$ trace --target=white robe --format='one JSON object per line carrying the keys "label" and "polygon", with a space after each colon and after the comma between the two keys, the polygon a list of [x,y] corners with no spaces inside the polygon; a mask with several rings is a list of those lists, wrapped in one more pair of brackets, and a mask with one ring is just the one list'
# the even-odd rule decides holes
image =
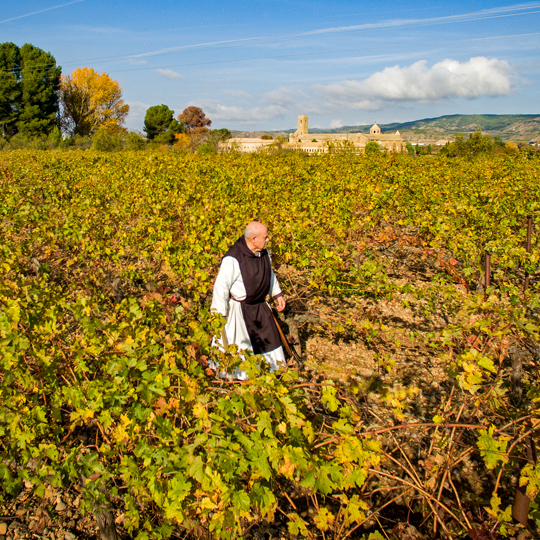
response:
{"label": "white robe", "polygon": [[[236,344],[240,350],[253,350],[247,329],[244,320],[240,302],[246,298],[246,292],[239,264],[236,258],[229,256],[223,258],[219,272],[214,285],[211,310],[216,311],[227,318],[224,330],[229,345]],[[271,371],[276,371],[285,361],[284,351],[281,346],[262,355],[269,364]],[[280,285],[272,269],[270,285],[270,295],[274,297],[281,293]],[[233,378],[243,380],[248,378],[246,372],[236,368]],[[211,344],[223,350],[222,337],[216,337]],[[211,365],[212,368],[217,369],[218,365]]]}

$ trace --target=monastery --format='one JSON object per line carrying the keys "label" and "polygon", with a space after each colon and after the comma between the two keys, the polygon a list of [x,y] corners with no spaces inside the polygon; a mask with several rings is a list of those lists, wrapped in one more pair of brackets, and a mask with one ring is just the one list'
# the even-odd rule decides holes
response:
{"label": "monastery", "polygon": [[[299,115],[297,131],[290,135],[288,143],[283,143],[283,148],[287,148],[312,153],[324,153],[336,149],[347,147],[353,149],[357,153],[363,153],[367,144],[372,141],[378,143],[381,148],[390,152],[400,153],[406,151],[406,143],[398,131],[392,134],[388,133],[382,134],[379,126],[375,123],[371,128],[369,134],[358,133],[308,133],[308,115]],[[242,152],[255,152],[271,145],[276,141],[256,138],[232,138],[227,141],[227,149],[235,148]]]}

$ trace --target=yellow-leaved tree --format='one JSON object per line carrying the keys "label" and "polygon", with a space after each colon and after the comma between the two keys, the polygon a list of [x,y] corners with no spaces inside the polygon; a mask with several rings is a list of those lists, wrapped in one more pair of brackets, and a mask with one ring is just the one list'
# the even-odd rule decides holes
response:
{"label": "yellow-leaved tree", "polygon": [[129,105],[125,104],[122,98],[122,89],[117,81],[113,80],[107,73],[98,74],[93,68],[82,67],[77,69],[70,75],[62,77],[61,82],[62,126],[65,131],[72,134],[91,135],[100,128],[111,133],[117,132],[122,129],[122,125],[129,111]]}

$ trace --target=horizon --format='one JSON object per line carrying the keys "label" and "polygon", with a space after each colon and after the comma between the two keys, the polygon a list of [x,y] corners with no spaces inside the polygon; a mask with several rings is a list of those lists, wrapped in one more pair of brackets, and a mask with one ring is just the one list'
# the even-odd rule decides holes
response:
{"label": "horizon", "polygon": [[65,2],[26,0],[4,6],[1,22],[3,42],[11,41],[20,46],[29,42],[53,55],[65,76],[82,67],[90,67],[119,81],[130,110],[125,127],[141,132],[147,108],[165,103],[176,116],[191,104],[202,108],[215,129],[226,128],[235,131],[286,131],[295,128],[298,114],[309,114],[312,129],[334,129],[345,126],[401,123],[452,115],[489,114],[530,114],[537,106],[537,89],[540,84],[540,3],[491,1],[423,4],[417,0],[405,4],[399,0],[360,6],[352,0],[340,0],[333,5],[317,0],[291,3],[284,0],[267,3],[210,1],[186,5],[165,1],[151,5],[135,0],[124,8],[109,0],[74,0]]}
{"label": "horizon", "polygon": [[[424,118],[419,118],[414,120],[410,120],[402,122],[392,122],[392,121],[385,123],[379,122],[375,122],[372,124],[358,124],[344,125],[337,128],[324,128],[314,127],[313,130],[319,132],[327,129],[331,132],[342,129],[355,128],[365,128],[369,129],[372,125],[376,124],[383,128],[389,126],[395,126],[387,129],[403,129],[403,124],[415,124],[419,122],[426,122],[439,120],[444,118],[461,117],[459,118],[479,116],[486,117],[499,117],[506,116],[531,117],[531,119],[540,119],[540,113],[534,113],[496,114],[487,114],[477,113],[465,115],[457,113],[434,117]],[[244,129],[238,130],[236,129],[230,130],[234,132],[271,132],[276,133],[283,132],[287,133],[296,131],[296,127],[292,128],[280,129],[271,130],[259,129],[252,130]],[[311,126],[309,126],[309,130],[311,131]]]}

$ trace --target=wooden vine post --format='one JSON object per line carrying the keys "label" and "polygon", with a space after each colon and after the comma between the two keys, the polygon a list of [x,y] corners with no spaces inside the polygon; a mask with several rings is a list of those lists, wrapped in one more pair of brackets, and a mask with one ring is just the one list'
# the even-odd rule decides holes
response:
{"label": "wooden vine post", "polygon": [[[528,521],[528,517],[530,505],[530,500],[526,493],[526,487],[518,485],[512,509],[512,517],[526,528]],[[526,440],[526,458],[525,463],[529,463],[536,466],[537,460],[537,455],[535,445],[531,435]],[[522,465],[520,468],[520,472],[523,467]]]}
{"label": "wooden vine post", "polygon": [[[526,527],[528,523],[528,517],[530,506],[530,500],[526,493],[526,487],[518,485],[512,509],[512,517],[522,525]],[[515,403],[521,403],[522,393],[521,384],[522,354],[517,350],[514,355],[511,355],[512,359],[512,397]],[[526,438],[526,458],[525,463],[536,465],[537,461],[537,455],[535,445],[532,436]],[[527,229],[526,250],[527,254],[531,252],[532,222],[532,215],[527,215]],[[526,270],[524,284],[524,292],[528,289],[530,282],[530,276]],[[520,472],[523,467],[521,465]]]}
{"label": "wooden vine post", "polygon": [[[526,248],[526,252],[529,253],[531,252],[531,248],[532,226],[532,215],[528,215],[527,220],[527,233]],[[529,286],[530,278],[528,272],[525,273],[524,290],[527,290]]]}
{"label": "wooden vine post", "polygon": [[109,508],[99,508],[94,511],[94,516],[99,528],[102,540],[121,540],[118,534],[116,529],[114,517],[112,513]]}

